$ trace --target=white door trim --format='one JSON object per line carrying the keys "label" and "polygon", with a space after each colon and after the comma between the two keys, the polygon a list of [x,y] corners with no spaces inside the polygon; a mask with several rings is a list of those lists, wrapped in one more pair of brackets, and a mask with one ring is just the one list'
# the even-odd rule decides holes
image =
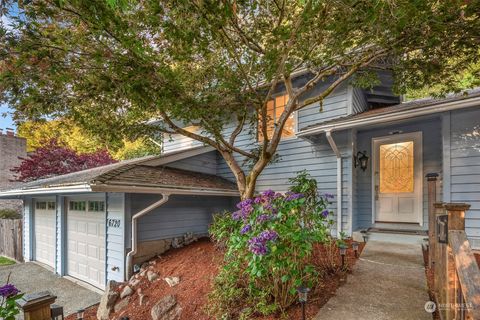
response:
{"label": "white door trim", "polygon": [[415,185],[419,185],[416,191],[415,191],[419,204],[417,211],[417,221],[420,226],[423,226],[423,134],[420,130],[416,132],[412,132],[379,137],[372,138],[371,147],[372,160],[371,171],[371,188],[372,194],[371,198],[372,206],[372,224],[375,224],[377,214],[376,210],[375,189],[375,169],[377,165],[377,152],[376,147],[379,143],[391,140],[393,138],[401,138],[419,141],[414,152],[415,155],[414,164],[418,169],[419,175],[415,174]]}

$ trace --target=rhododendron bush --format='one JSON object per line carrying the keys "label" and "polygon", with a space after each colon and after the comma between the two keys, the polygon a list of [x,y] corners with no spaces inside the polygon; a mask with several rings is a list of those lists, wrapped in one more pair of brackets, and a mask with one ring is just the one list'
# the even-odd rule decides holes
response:
{"label": "rhododendron bush", "polygon": [[296,301],[296,290],[300,285],[315,286],[321,272],[312,261],[313,246],[317,243],[323,243],[331,240],[330,231],[333,224],[331,213],[327,208],[331,195],[319,195],[316,181],[305,172],[301,172],[296,178],[290,180],[292,185],[287,193],[280,193],[269,190],[263,192],[254,198],[244,200],[237,204],[237,211],[216,216],[210,231],[214,240],[218,242],[225,250],[224,264],[215,280],[214,289],[210,296],[209,312],[217,318],[246,318],[256,313],[267,314],[284,310]]}
{"label": "rhododendron bush", "polygon": [[23,297],[23,294],[20,294],[20,291],[13,285],[8,283],[8,279],[6,284],[0,287],[0,319],[5,320],[15,320],[17,316],[20,312],[16,304],[16,301]]}

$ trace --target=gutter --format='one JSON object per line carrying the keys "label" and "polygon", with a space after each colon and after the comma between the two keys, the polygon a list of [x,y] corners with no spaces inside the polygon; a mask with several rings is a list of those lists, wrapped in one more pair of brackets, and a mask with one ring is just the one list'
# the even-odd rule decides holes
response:
{"label": "gutter", "polygon": [[337,160],[337,237],[339,237],[342,230],[342,191],[343,187],[342,170],[342,159],[341,154],[331,134],[330,130],[326,132],[326,137],[330,145],[336,156]]}
{"label": "gutter", "polygon": [[94,184],[90,186],[93,192],[113,192],[136,193],[165,194],[188,195],[199,195],[222,196],[239,196],[239,192],[234,190],[208,189],[191,189],[152,187],[148,186],[130,185],[101,184],[100,184]]}
{"label": "gutter", "polygon": [[169,194],[164,193],[166,194],[162,194],[162,198],[149,206],[136,213],[132,218],[132,237],[131,241],[132,247],[131,251],[127,253],[126,262],[126,280],[128,281],[133,273],[133,259],[137,252],[138,247],[137,230],[138,223],[138,219],[147,214],[153,210],[161,206],[167,202],[169,198]]}
{"label": "gutter", "polygon": [[28,189],[16,189],[0,192],[0,198],[7,198],[13,196],[36,195],[43,195],[54,194],[63,193],[61,194],[68,193],[75,193],[92,192],[92,189],[89,184],[78,184],[76,185],[71,185],[59,186],[43,188],[43,187]]}
{"label": "gutter", "polygon": [[368,118],[358,118],[335,123],[322,125],[302,131],[296,134],[300,137],[331,131],[343,130],[348,129],[377,124],[401,120],[437,113],[472,107],[480,105],[480,97],[475,97],[473,98],[443,103],[440,102],[429,106],[415,108],[398,112],[382,114]]}

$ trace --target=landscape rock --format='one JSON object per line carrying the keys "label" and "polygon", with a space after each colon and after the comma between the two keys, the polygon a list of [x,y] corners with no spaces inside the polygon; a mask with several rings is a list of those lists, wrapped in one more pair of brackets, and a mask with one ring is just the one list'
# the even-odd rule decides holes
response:
{"label": "landscape rock", "polygon": [[155,304],[151,310],[151,314],[152,320],[179,320],[181,313],[181,308],[177,303],[176,298],[172,295],[168,295],[163,298]]}
{"label": "landscape rock", "polygon": [[118,284],[115,281],[111,280],[112,281],[108,281],[105,291],[102,297],[99,305],[97,311],[97,319],[100,320],[108,320],[113,307],[119,295],[115,290]]}
{"label": "landscape rock", "polygon": [[159,277],[160,276],[156,273],[152,271],[148,271],[147,273],[147,277],[150,282],[152,282],[158,279]]}
{"label": "landscape rock", "polygon": [[167,277],[163,279],[168,283],[168,285],[171,287],[173,287],[180,283],[180,278],[178,277]]}
{"label": "landscape rock", "polygon": [[129,281],[129,285],[131,288],[135,288],[141,281],[141,279],[134,278],[136,279],[132,279]]}
{"label": "landscape rock", "polygon": [[126,297],[130,296],[133,292],[133,289],[129,286],[128,285],[124,287],[120,295],[120,298],[123,299]]}
{"label": "landscape rock", "polygon": [[121,300],[117,303],[115,304],[114,308],[114,312],[116,313],[122,310],[128,306],[130,299],[130,297],[127,297]]}
{"label": "landscape rock", "polygon": [[184,235],[184,245],[187,245],[198,240],[196,236],[195,237],[194,233],[190,232]]}
{"label": "landscape rock", "polygon": [[139,293],[139,304],[140,306],[144,305],[145,302],[146,304],[147,297],[146,295]]}
{"label": "landscape rock", "polygon": [[183,247],[184,239],[183,237],[177,237],[172,240],[172,247],[175,248],[179,248]]}

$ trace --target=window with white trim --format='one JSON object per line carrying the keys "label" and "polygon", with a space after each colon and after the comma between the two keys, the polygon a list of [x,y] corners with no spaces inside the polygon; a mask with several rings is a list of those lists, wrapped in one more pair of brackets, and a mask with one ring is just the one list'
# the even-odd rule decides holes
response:
{"label": "window with white trim", "polygon": [[[289,99],[289,95],[283,95],[275,97],[267,102],[267,135],[269,139],[271,139],[275,130],[275,127],[281,115],[284,111]],[[285,123],[282,133],[282,138],[290,137],[294,136],[295,132],[296,122],[295,114],[293,112],[288,118]],[[262,127],[262,120],[260,115],[258,118],[258,141],[263,141]]]}

